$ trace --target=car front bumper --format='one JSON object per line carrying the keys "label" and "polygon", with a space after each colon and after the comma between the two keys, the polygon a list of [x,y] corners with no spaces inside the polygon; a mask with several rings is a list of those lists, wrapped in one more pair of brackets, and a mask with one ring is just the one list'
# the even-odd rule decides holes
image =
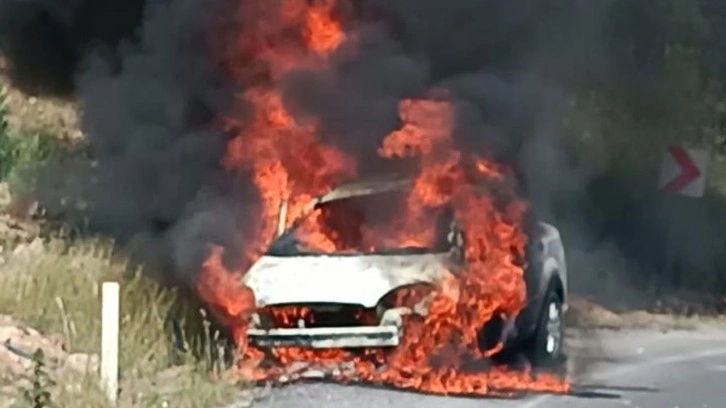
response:
{"label": "car front bumper", "polygon": [[322,349],[341,348],[382,347],[393,347],[399,345],[401,337],[401,328],[394,326],[361,326],[361,327],[307,328],[275,329],[249,329],[247,335],[251,343],[261,347],[296,347]]}
{"label": "car front bumper", "polygon": [[410,312],[410,310],[398,309],[390,309],[385,312],[379,325],[371,326],[296,328],[268,328],[251,327],[247,332],[247,336],[250,343],[260,347],[295,347],[319,349],[352,348],[381,347],[394,347],[400,345],[403,332],[402,315]]}

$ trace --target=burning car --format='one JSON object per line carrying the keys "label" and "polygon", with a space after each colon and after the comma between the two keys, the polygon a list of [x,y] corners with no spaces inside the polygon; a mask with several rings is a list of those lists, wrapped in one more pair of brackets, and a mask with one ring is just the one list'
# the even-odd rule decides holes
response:
{"label": "burning car", "polygon": [[[259,348],[294,347],[314,349],[394,348],[401,344],[405,328],[403,320],[412,316],[426,317],[431,298],[426,290],[436,288],[456,294],[457,274],[466,266],[464,225],[457,225],[451,212],[444,209],[431,216],[429,220],[436,235],[431,245],[423,246],[392,238],[401,227],[395,207],[412,189],[412,180],[385,178],[342,185],[314,200],[305,214],[284,228],[285,208],[281,207],[278,234],[266,251],[249,269],[242,279],[244,284],[254,293],[257,309],[247,330],[248,341]],[[527,290],[526,306],[515,316],[496,315],[479,330],[478,343],[481,350],[492,356],[515,350],[525,352],[531,361],[537,364],[555,363],[562,357],[563,317],[567,307],[567,270],[563,247],[558,230],[547,223],[538,223],[528,245],[527,264],[524,273]],[[316,224],[322,224],[328,234],[334,234],[342,244],[328,250],[308,245],[305,238],[305,224],[312,217],[317,217]],[[424,295],[402,307],[400,300],[412,291]],[[376,232],[375,243],[367,237],[374,228]],[[391,239],[385,234],[380,231],[390,231]]]}

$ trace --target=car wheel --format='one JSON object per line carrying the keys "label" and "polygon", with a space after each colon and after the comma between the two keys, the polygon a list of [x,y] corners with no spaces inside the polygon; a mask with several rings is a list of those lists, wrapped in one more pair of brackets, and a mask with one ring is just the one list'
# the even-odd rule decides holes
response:
{"label": "car wheel", "polygon": [[564,336],[564,323],[563,302],[561,297],[555,290],[549,290],[545,299],[534,335],[528,348],[530,361],[533,365],[540,367],[545,366],[551,366],[561,363],[564,358],[563,348]]}

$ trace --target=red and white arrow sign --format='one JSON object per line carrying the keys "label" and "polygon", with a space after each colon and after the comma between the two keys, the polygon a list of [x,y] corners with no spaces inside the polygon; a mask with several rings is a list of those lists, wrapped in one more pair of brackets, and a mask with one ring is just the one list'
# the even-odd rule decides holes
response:
{"label": "red and white arrow sign", "polygon": [[659,188],[664,191],[673,194],[677,194],[695,197],[699,197],[703,196],[705,190],[706,180],[705,176],[709,158],[708,152],[703,149],[689,149],[679,146],[669,146],[664,157],[661,169]]}

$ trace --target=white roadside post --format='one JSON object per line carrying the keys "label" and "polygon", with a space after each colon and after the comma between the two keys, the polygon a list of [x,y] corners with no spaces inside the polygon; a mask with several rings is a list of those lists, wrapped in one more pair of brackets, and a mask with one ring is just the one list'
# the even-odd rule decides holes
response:
{"label": "white roadside post", "polygon": [[117,282],[104,282],[102,285],[102,308],[101,359],[101,365],[100,365],[102,385],[107,395],[110,402],[115,405],[117,399],[118,389],[118,377],[119,369],[118,365],[119,341],[119,314],[120,316],[119,285]]}

